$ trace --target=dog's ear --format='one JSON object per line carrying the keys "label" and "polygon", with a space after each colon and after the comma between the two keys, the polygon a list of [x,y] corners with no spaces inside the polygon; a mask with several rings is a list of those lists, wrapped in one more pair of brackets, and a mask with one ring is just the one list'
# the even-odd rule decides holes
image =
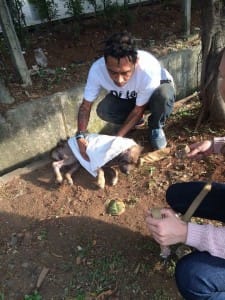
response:
{"label": "dog's ear", "polygon": [[68,141],[64,139],[60,139],[58,142],[56,147],[64,147],[67,142]]}
{"label": "dog's ear", "polygon": [[134,164],[137,164],[139,160],[140,155],[144,148],[141,146],[137,144],[133,146],[129,149],[129,156]]}

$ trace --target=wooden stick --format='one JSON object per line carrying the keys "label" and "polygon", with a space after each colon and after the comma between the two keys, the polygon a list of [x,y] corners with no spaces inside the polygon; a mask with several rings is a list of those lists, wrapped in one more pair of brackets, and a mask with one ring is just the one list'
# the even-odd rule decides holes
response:
{"label": "wooden stick", "polygon": [[199,92],[194,92],[194,93],[188,96],[178,100],[178,101],[175,102],[174,107],[176,109],[178,109],[179,108],[191,99],[198,96],[199,94]]}
{"label": "wooden stick", "polygon": [[38,290],[41,286],[45,278],[49,271],[49,269],[45,267],[44,267],[41,272],[39,276],[37,282],[36,287]]}
{"label": "wooden stick", "polygon": [[181,218],[183,221],[188,222],[191,218],[205,197],[211,190],[212,186],[210,182],[209,182],[207,183],[206,183],[200,192],[193,201],[185,213]]}

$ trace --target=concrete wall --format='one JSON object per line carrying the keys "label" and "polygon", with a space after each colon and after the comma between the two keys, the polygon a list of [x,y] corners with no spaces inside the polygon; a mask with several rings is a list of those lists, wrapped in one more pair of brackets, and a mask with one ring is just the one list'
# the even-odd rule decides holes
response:
{"label": "concrete wall", "polygon": [[193,92],[197,89],[200,82],[201,62],[201,46],[196,46],[194,47],[180,50],[172,53],[166,56],[159,58],[159,59],[163,66],[165,66],[173,76],[176,85],[177,95],[177,100],[185,97]]}
{"label": "concrete wall", "polygon": [[[54,147],[59,139],[74,135],[76,131],[76,121],[78,108],[82,100],[84,86],[80,86],[79,88],[75,88],[40,99],[30,101],[19,105],[13,109],[8,110],[6,114],[0,116],[0,176],[19,167],[33,160],[41,157],[53,147]],[[181,50],[160,58],[161,63],[170,71],[174,78],[176,84],[178,100],[190,94],[198,88],[200,69],[199,61],[200,45],[195,47]],[[89,132],[101,132],[108,124],[96,117],[95,108],[92,111],[89,126]],[[103,92],[94,105],[96,106],[104,94]]]}

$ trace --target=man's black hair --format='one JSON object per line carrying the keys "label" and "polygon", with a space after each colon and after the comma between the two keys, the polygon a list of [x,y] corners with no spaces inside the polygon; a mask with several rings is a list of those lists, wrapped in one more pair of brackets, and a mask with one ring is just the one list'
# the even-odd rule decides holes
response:
{"label": "man's black hair", "polygon": [[113,34],[105,43],[104,54],[105,61],[107,61],[107,56],[111,56],[118,59],[118,63],[121,58],[128,57],[129,61],[131,61],[136,64],[137,56],[137,51],[135,41],[131,34],[126,31],[122,32]]}

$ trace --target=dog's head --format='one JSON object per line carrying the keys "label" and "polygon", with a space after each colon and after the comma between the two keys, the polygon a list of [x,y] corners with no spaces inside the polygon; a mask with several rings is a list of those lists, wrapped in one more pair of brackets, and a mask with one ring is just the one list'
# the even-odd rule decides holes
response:
{"label": "dog's head", "polygon": [[120,171],[126,174],[129,174],[131,170],[138,166],[141,153],[143,151],[143,147],[141,147],[141,146],[137,144],[133,146],[120,154],[118,158],[118,164]]}
{"label": "dog's head", "polygon": [[67,140],[60,140],[57,144],[50,152],[50,156],[53,160],[58,161],[66,158],[71,155],[71,152],[67,143]]}

